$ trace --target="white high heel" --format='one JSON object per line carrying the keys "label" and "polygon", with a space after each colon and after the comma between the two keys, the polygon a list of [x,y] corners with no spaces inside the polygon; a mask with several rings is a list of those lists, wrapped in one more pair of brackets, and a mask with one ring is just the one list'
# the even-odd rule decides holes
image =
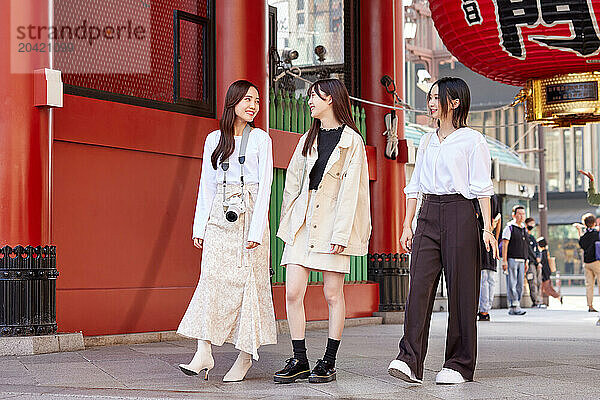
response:
{"label": "white high heel", "polygon": [[242,381],[252,364],[252,356],[248,353],[240,351],[239,355],[231,368],[223,378],[223,382],[235,382]]}
{"label": "white high heel", "polygon": [[209,342],[202,340],[198,340],[198,348],[192,360],[189,364],[179,364],[179,367],[183,373],[190,376],[194,376],[199,374],[203,370],[205,370],[205,374],[204,379],[208,381],[208,374],[210,370],[214,367],[214,360],[212,354],[211,345]]}

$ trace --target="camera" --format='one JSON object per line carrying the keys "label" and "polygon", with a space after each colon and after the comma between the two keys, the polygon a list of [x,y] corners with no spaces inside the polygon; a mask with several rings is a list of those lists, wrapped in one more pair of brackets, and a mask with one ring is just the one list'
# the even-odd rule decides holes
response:
{"label": "camera", "polygon": [[236,222],[241,214],[245,213],[245,205],[243,199],[240,195],[236,195],[231,197],[224,203],[225,215],[226,220],[230,222]]}

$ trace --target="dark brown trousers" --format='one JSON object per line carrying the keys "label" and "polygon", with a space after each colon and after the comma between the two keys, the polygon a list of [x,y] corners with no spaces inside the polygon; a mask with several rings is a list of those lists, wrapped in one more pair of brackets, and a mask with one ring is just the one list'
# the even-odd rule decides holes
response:
{"label": "dark brown trousers", "polygon": [[472,380],[476,362],[477,344],[476,318],[478,303],[481,259],[480,252],[480,229],[477,221],[473,202],[456,193],[455,195],[425,195],[413,241],[410,269],[410,285],[405,314],[404,335],[400,342],[398,359],[406,362],[419,380],[423,378],[423,365],[427,350],[431,315],[442,269],[445,275],[448,299],[448,324],[444,367],[458,371],[467,380]]}

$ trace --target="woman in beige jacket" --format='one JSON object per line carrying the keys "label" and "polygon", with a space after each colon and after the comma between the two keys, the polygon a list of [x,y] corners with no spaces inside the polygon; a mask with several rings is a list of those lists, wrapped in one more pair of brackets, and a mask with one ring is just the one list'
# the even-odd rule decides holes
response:
{"label": "woman in beige jacket", "polygon": [[[310,111],[313,121],[309,131],[300,139],[287,170],[280,225],[277,235],[286,243],[281,262],[286,268],[286,306],[294,353],[282,370],[275,373],[274,380],[281,383],[291,383],[298,379],[308,378],[311,383],[329,382],[335,379],[335,359],[343,330],[345,315],[345,304],[343,291],[344,275],[350,271],[350,255],[366,255],[371,230],[368,170],[364,143],[351,116],[349,95],[345,87],[337,78],[316,81],[308,90]],[[305,339],[305,315],[303,302],[310,270],[323,272],[323,290],[329,309],[329,337],[325,354],[311,372],[306,354]]]}

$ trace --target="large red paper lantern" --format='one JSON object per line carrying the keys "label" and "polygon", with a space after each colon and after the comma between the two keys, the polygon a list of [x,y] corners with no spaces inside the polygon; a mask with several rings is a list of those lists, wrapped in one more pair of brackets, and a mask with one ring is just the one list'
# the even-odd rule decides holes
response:
{"label": "large red paper lantern", "polygon": [[474,71],[499,82],[527,87],[524,93],[528,101],[528,119],[541,121],[556,125],[566,125],[600,120],[600,105],[598,94],[600,83],[600,31],[597,18],[600,14],[600,0],[523,0],[516,2],[509,0],[429,0],[433,20],[442,40],[450,52],[462,63]]}

